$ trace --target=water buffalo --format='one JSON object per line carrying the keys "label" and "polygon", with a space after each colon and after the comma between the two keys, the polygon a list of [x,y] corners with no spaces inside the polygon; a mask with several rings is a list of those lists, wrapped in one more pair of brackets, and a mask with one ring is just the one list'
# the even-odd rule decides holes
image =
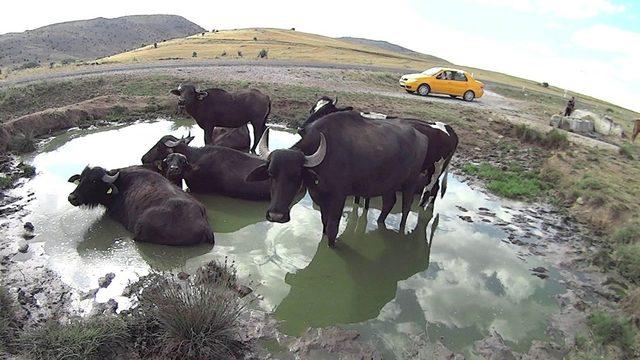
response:
{"label": "water buffalo", "polygon": [[[259,182],[271,178],[271,203],[266,215],[267,220],[274,222],[287,222],[290,218],[290,209],[294,197],[302,186],[307,188],[313,200],[320,208],[323,225],[323,234],[327,236],[329,246],[334,247],[346,197],[350,195],[368,197],[383,195],[386,200],[385,205],[395,203],[396,190],[402,191],[403,202],[401,227],[405,224],[412,202],[418,178],[428,148],[428,138],[408,124],[367,120],[356,111],[342,111],[327,115],[305,127],[305,136],[289,149],[278,149],[269,154],[267,163],[258,167],[246,179]],[[379,220],[384,219],[392,208],[383,207]]]}
{"label": "water buffalo", "polygon": [[[425,135],[429,138],[429,147],[425,158],[418,188],[416,190],[422,193],[420,205],[424,206],[435,200],[440,187],[439,179],[442,175],[442,197],[446,191],[448,168],[450,162],[457,148],[458,142],[458,136],[450,125],[439,122],[435,122],[412,119],[398,118],[376,113],[361,113],[365,117],[378,120],[388,119],[401,122],[406,122]],[[317,100],[315,105],[311,109],[309,117],[298,130],[299,134],[304,135],[304,128],[318,119],[328,114],[340,111],[351,110],[351,107],[341,108],[336,107],[337,99],[333,100],[326,95]],[[368,208],[369,200],[365,199],[365,208]],[[359,203],[359,198],[356,198],[356,203]]]}
{"label": "water buffalo", "polygon": [[245,125],[237,128],[233,128],[217,127],[213,129],[212,136],[210,143],[212,145],[216,145],[230,148],[245,152],[249,152],[251,147],[251,143],[248,126]]}
{"label": "water buffalo", "polygon": [[[251,200],[267,200],[270,196],[270,188],[269,181],[255,182],[249,182],[245,180],[249,173],[256,167],[265,164],[265,160],[259,157],[233,149],[225,147],[208,145],[203,147],[192,147],[188,145],[194,138],[190,136],[180,139],[168,135],[161,138],[142,158],[143,164],[156,164],[164,175],[174,183],[181,187],[183,178],[191,191],[195,193],[216,193],[228,196]],[[261,152],[268,152],[268,128],[264,133],[259,143]]]}
{"label": "water buffalo", "polygon": [[93,207],[99,205],[105,206],[109,215],[124,225],[125,228],[134,234],[134,240],[165,245],[192,245],[202,243],[214,243],[214,236],[209,225],[205,208],[190,195],[177,188],[160,174],[141,167],[130,167],[107,171],[103,167],[86,167],[81,174],[72,175],[68,181],[77,184],[76,189],[68,195],[68,200],[72,205]]}
{"label": "water buffalo", "polygon": [[235,92],[228,92],[222,89],[212,88],[198,91],[194,85],[181,85],[176,89],[171,90],[172,94],[179,96],[178,107],[183,108],[194,118],[199,126],[204,130],[205,144],[210,144],[214,127],[227,127],[236,128],[251,122],[254,132],[254,143],[250,151],[255,151],[258,141],[265,129],[267,118],[271,109],[271,102],[269,97],[256,89],[248,89]]}

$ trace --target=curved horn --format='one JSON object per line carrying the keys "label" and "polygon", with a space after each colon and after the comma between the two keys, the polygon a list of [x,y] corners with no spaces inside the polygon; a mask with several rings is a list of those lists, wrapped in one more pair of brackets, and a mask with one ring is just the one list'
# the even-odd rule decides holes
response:
{"label": "curved horn", "polygon": [[182,88],[183,84],[181,83],[180,83],[177,89],[180,91],[182,90]]}
{"label": "curved horn", "polygon": [[337,94],[335,98],[332,102],[334,106],[337,105],[338,99],[338,97]]}
{"label": "curved horn", "polygon": [[117,179],[119,175],[119,172],[118,172],[114,175],[104,174],[102,178],[102,181],[109,184],[113,184]]}
{"label": "curved horn", "polygon": [[261,137],[259,141],[258,148],[260,157],[265,159],[269,156],[270,152],[269,147],[268,141],[269,143],[269,133],[270,127],[267,126]]}
{"label": "curved horn", "polygon": [[313,155],[305,155],[304,167],[314,167],[319,165],[323,161],[326,154],[326,142],[324,134],[320,132],[320,142],[318,148]]}
{"label": "curved horn", "polygon": [[174,141],[172,140],[166,140],[164,143],[165,146],[169,148],[171,148],[175,147],[179,144],[181,140]]}

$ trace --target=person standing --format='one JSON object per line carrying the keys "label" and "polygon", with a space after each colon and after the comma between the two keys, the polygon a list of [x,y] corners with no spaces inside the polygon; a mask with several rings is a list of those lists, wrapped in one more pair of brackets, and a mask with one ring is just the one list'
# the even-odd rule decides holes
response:
{"label": "person standing", "polygon": [[567,103],[564,116],[571,116],[571,115],[575,108],[575,98],[573,95],[570,100]]}

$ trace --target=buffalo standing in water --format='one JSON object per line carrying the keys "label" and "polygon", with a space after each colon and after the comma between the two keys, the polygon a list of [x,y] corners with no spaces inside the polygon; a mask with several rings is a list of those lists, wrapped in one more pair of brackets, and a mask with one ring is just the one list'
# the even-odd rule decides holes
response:
{"label": "buffalo standing in water", "polygon": [[[394,121],[405,122],[412,126],[417,130],[429,138],[429,147],[424,161],[419,185],[417,189],[422,195],[420,205],[424,207],[428,203],[434,202],[440,189],[440,184],[439,180],[442,175],[442,197],[446,191],[449,164],[457,148],[458,142],[458,136],[450,125],[439,122],[426,121],[415,119],[409,119],[390,117],[383,114],[376,114],[370,118],[381,119],[393,119]],[[337,98],[334,100],[326,96],[324,96],[317,100],[315,105],[311,108],[309,117],[298,129],[299,135],[304,135],[307,126],[322,117],[335,112],[352,110],[352,107],[336,108]],[[365,202],[365,207],[368,208],[368,198]],[[360,203],[357,197],[355,202]],[[370,115],[363,114],[366,118]]]}
{"label": "buffalo standing in water", "polygon": [[205,144],[210,144],[214,127],[221,127],[237,128],[251,122],[254,132],[254,141],[251,151],[255,151],[256,146],[266,127],[266,121],[271,109],[271,102],[268,96],[255,89],[248,89],[235,92],[228,92],[222,89],[212,88],[198,91],[194,85],[181,85],[176,89],[171,90],[172,94],[179,96],[178,107],[187,111],[204,131]]}
{"label": "buffalo standing in water", "polygon": [[346,197],[350,195],[368,197],[383,195],[386,200],[379,221],[384,221],[395,202],[396,190],[402,191],[403,200],[401,226],[405,225],[428,146],[428,138],[407,124],[384,121],[370,121],[353,111],[342,111],[325,116],[306,127],[304,137],[289,149],[276,150],[269,154],[267,163],[256,168],[246,180],[263,181],[271,178],[271,203],[266,215],[267,220],[275,222],[287,222],[294,197],[303,185],[307,188],[313,200],[320,208],[323,225],[323,234],[327,236],[329,246],[334,247]]}
{"label": "buffalo standing in water", "polygon": [[[228,196],[250,200],[268,200],[270,196],[270,181],[252,182],[245,181],[248,174],[256,167],[265,164],[265,160],[256,156],[232,149],[219,146],[192,147],[188,145],[194,138],[190,136],[180,139],[168,135],[162,137],[142,158],[143,164],[157,164],[161,172],[175,184],[181,187],[183,178],[191,191],[195,193],[216,193]],[[264,133],[259,145],[261,152],[268,152],[268,128]]]}
{"label": "buffalo standing in water", "polygon": [[76,189],[68,195],[68,200],[72,205],[93,207],[99,205],[105,206],[109,215],[124,225],[126,229],[134,234],[134,240],[165,245],[192,245],[202,243],[214,243],[214,236],[209,225],[205,208],[190,195],[177,188],[161,175],[150,170],[140,167],[130,167],[108,171],[100,167],[86,167],[81,174],[72,175],[68,181],[77,184]]}

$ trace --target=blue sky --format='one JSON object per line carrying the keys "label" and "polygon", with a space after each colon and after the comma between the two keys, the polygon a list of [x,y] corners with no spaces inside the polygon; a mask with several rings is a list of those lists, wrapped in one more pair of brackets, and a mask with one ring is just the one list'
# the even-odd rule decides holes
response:
{"label": "blue sky", "polygon": [[598,97],[640,112],[640,72],[637,68],[640,63],[640,1],[620,0],[471,0],[425,1],[411,0],[365,1],[325,0],[317,2],[290,0],[263,0],[182,2],[150,0],[114,0],[92,3],[89,7],[85,1],[67,0],[49,1],[33,0],[4,4],[0,17],[0,33],[30,29],[57,22],[98,17],[113,17],[132,14],[164,13],[181,15],[206,28],[276,27],[285,28],[295,27],[299,30],[331,36],[356,36],[389,41],[423,52],[444,58],[458,64],[494,70],[539,81],[545,81],[560,87]]}

